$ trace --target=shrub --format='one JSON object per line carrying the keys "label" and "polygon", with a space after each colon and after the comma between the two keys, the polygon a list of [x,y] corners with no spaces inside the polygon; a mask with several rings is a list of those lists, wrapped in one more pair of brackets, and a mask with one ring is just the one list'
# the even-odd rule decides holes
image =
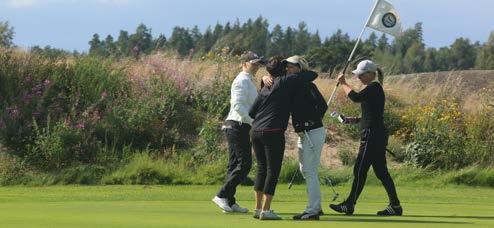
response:
{"label": "shrub", "polygon": [[283,162],[279,177],[279,182],[282,183],[289,183],[296,171],[297,172],[298,172],[293,182],[295,184],[305,183],[302,174],[300,173],[298,161],[293,159],[289,159],[284,161]]}
{"label": "shrub", "polygon": [[176,176],[180,175],[179,170],[175,169],[172,165],[168,165],[164,160],[156,159],[150,155],[148,151],[137,153],[131,158],[129,163],[121,167],[112,173],[104,177],[102,181],[106,184],[142,184],[146,185],[153,184],[151,185],[162,184],[170,184]]}
{"label": "shrub", "polygon": [[339,146],[337,153],[338,157],[341,161],[343,165],[349,166],[354,165],[356,161],[356,157],[352,147],[346,146],[341,146],[340,148]]}
{"label": "shrub", "polygon": [[388,149],[392,152],[391,157],[394,161],[399,162],[404,162],[406,158],[406,147],[400,139],[394,136],[390,136],[388,142],[388,144],[387,149]]}
{"label": "shrub", "polygon": [[444,183],[457,184],[461,184],[471,186],[479,186],[494,187],[494,169],[488,169],[480,167],[473,166],[473,167],[466,168],[455,172],[448,173],[443,177]]}
{"label": "shrub", "polygon": [[204,122],[199,134],[199,139],[196,146],[193,148],[194,154],[194,162],[199,163],[211,161],[216,160],[223,154],[227,154],[226,148],[222,147],[224,140],[224,135],[220,127],[222,123],[213,118],[209,118]]}
{"label": "shrub", "polygon": [[170,71],[160,71],[156,74],[132,76],[143,80],[130,80],[127,65],[117,64],[113,60],[94,57],[77,57],[69,59],[47,59],[37,55],[31,55],[21,52],[1,50],[0,55],[1,74],[0,101],[0,143],[9,148],[11,152],[38,168],[47,170],[63,168],[72,165],[102,163],[98,159],[108,162],[123,159],[122,152],[126,147],[139,150],[148,149],[155,151],[164,151],[170,148],[190,146],[194,141],[203,118],[199,114],[185,99],[182,80],[185,75],[176,75]]}
{"label": "shrub", "polygon": [[477,113],[471,115],[467,117],[466,124],[466,153],[470,161],[485,166],[494,166],[494,107],[490,106],[485,106],[482,110]]}
{"label": "shrub", "polygon": [[197,94],[195,105],[196,105],[198,109],[209,114],[211,117],[219,119],[224,119],[228,113],[230,105],[230,91],[231,81],[226,77],[221,77],[219,76],[214,78],[211,85],[207,85],[203,86]]}
{"label": "shrub", "polygon": [[407,109],[403,117],[405,127],[401,129],[396,134],[407,143],[406,156],[407,162],[419,167],[443,168],[450,169],[462,167],[466,165],[470,162],[465,156],[464,146],[465,128],[463,120],[464,116],[459,110],[458,103],[446,100],[442,100],[422,106],[415,106]]}
{"label": "shrub", "polygon": [[45,170],[61,169],[72,165],[78,162],[84,162],[88,163],[94,161],[94,153],[97,149],[95,144],[92,144],[86,141],[88,138],[84,129],[73,127],[64,122],[59,122],[51,126],[50,119],[48,119],[47,126],[41,130],[35,121],[34,123],[35,139],[33,144],[29,145],[25,158],[29,163]]}
{"label": "shrub", "polygon": [[79,166],[74,166],[67,168],[55,173],[51,174],[51,177],[46,179],[44,182],[45,185],[60,184],[73,184],[90,185],[94,185],[101,184],[101,180],[107,171],[107,168],[97,165],[77,165]]}
{"label": "shrub", "polygon": [[34,178],[31,172],[27,169],[26,165],[17,158],[8,155],[0,151],[0,186],[9,185],[27,184],[27,183],[31,182]]}

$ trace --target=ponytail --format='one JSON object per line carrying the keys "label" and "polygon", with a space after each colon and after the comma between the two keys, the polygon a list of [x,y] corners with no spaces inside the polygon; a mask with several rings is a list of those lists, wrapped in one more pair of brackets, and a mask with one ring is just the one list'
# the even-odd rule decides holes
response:
{"label": "ponytail", "polygon": [[381,68],[378,67],[377,70],[377,78],[381,85],[383,85],[384,78],[384,74]]}

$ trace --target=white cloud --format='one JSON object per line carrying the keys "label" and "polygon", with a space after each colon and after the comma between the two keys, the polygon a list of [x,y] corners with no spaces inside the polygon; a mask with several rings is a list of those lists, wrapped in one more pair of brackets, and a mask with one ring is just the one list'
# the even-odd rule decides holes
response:
{"label": "white cloud", "polygon": [[6,4],[8,7],[15,8],[29,8],[41,5],[63,4],[83,3],[92,4],[116,5],[125,5],[135,0],[6,0]]}

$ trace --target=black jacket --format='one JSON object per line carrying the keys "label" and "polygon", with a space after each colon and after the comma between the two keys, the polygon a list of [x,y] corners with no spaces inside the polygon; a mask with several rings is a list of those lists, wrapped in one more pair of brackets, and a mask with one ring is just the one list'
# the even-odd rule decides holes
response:
{"label": "black jacket", "polygon": [[328,108],[325,100],[315,84],[311,82],[301,84],[296,90],[293,103],[292,110],[292,122],[295,132],[299,132],[306,131],[322,127],[323,126],[322,119],[324,115]]}
{"label": "black jacket", "polygon": [[264,87],[262,88],[253,105],[249,113],[249,114],[254,120],[251,128],[255,131],[276,130],[286,130],[290,113],[292,109],[291,107],[293,104],[295,90],[303,83],[310,82],[317,78],[317,73],[310,71],[307,71],[294,74],[275,78],[272,88]]}
{"label": "black jacket", "polygon": [[380,128],[384,127],[384,116],[385,96],[384,91],[380,83],[376,82],[372,82],[360,92],[356,92],[352,90],[348,95],[351,100],[355,102],[361,103],[362,117],[360,123],[362,129],[369,128]]}

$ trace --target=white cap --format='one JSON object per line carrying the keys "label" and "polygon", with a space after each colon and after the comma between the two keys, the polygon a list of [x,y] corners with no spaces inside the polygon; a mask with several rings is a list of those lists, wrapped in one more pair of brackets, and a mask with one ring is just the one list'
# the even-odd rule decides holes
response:
{"label": "white cap", "polygon": [[309,69],[309,65],[307,61],[302,57],[298,55],[295,55],[283,60],[283,62],[288,63],[294,64],[299,66],[301,70],[303,70],[304,71]]}
{"label": "white cap", "polygon": [[376,72],[377,68],[377,65],[372,62],[373,61],[367,60],[362,60],[357,66],[357,67],[352,73],[356,75],[361,75],[368,72]]}

